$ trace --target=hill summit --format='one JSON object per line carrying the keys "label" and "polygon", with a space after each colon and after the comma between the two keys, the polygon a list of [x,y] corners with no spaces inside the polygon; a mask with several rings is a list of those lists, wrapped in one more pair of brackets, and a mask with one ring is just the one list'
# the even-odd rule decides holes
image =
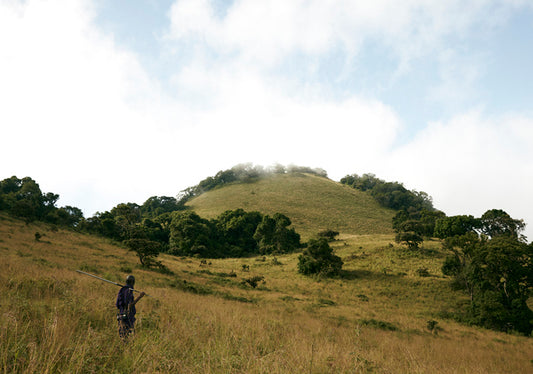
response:
{"label": "hill summit", "polygon": [[265,214],[282,213],[290,218],[296,230],[305,238],[312,236],[322,230],[332,229],[346,235],[375,234],[389,234],[393,233],[391,221],[395,213],[392,209],[382,208],[371,195],[331,180],[323,176],[297,172],[282,174],[270,174],[249,182],[226,184],[203,193],[193,198],[187,202],[187,206],[204,218],[214,218],[225,211],[241,208],[247,211],[258,211]]}

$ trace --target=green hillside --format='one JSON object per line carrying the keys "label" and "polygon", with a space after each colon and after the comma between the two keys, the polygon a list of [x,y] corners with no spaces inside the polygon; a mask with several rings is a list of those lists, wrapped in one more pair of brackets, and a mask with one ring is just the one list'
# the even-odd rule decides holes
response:
{"label": "green hillside", "polygon": [[[141,268],[135,255],[105,239],[61,229],[49,224],[24,222],[0,213],[0,343],[0,373],[401,373],[526,373],[532,370],[533,342],[531,338],[464,326],[447,317],[460,304],[469,301],[462,292],[452,290],[440,269],[445,254],[438,242],[426,242],[424,250],[416,252],[391,244],[392,235],[353,235],[332,243],[336,253],[343,258],[345,274],[340,278],[322,279],[301,276],[297,271],[298,254],[235,259],[201,259],[163,255],[159,258],[170,271],[162,273]],[[124,345],[117,333],[115,299],[119,287],[76,273],[76,268],[121,283],[132,272],[137,279],[136,286],[150,295],[139,302],[135,338]],[[263,277],[256,289],[244,281],[255,277]]]}
{"label": "green hillside", "polygon": [[372,234],[392,234],[391,220],[395,213],[393,210],[383,208],[368,194],[319,176],[300,173],[290,174],[274,174],[251,183],[241,183],[228,185],[206,192],[191,200],[186,204],[204,218],[213,218],[226,210],[242,208],[247,211],[259,211],[265,214],[283,213],[290,218],[295,228],[305,239],[322,230],[331,229],[339,232],[343,235]]}

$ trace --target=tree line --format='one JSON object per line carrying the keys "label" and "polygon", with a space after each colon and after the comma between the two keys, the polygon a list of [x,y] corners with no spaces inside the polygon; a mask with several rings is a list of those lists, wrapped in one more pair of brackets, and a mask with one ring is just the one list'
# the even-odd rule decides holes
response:
{"label": "tree line", "polygon": [[76,227],[83,219],[83,214],[80,209],[73,206],[55,207],[60,195],[49,192],[44,194],[41,190],[38,183],[31,178],[27,177],[20,179],[14,176],[0,181],[0,211],[5,211],[14,216],[23,219],[27,222],[37,221],[41,221],[68,227]]}
{"label": "tree line", "polygon": [[434,211],[432,199],[427,193],[421,191],[409,190],[404,187],[402,183],[396,182],[388,182],[376,177],[374,174],[368,173],[361,176],[357,174],[348,175],[341,179],[340,183],[362,191],[368,191],[373,198],[382,206],[388,208],[396,210],[405,210],[409,209]]}
{"label": "tree line", "polygon": [[224,211],[218,218],[209,220],[202,218],[192,211],[178,212],[174,214],[170,227],[170,234],[169,253],[182,256],[191,256],[215,258],[220,257],[240,257],[254,255],[261,255],[289,253],[301,248],[300,236],[293,228],[289,228],[291,221],[287,216],[278,213],[271,216],[262,214],[258,212],[246,212],[242,209]]}
{"label": "tree line", "polygon": [[[283,214],[265,215],[258,212],[246,212],[242,209],[230,210],[224,212],[217,217],[209,220],[201,217],[193,211],[182,209],[177,200],[169,197],[152,197],[141,206],[133,203],[120,204],[108,212],[100,213],[82,222],[79,229],[124,242],[128,247],[136,252],[144,265],[152,265],[151,259],[161,252],[181,256],[194,256],[204,258],[240,257],[252,255],[279,253],[287,253],[301,247],[300,236],[292,227],[290,219]],[[147,210],[146,205],[156,206],[156,210]],[[164,212],[156,216],[154,212]]]}

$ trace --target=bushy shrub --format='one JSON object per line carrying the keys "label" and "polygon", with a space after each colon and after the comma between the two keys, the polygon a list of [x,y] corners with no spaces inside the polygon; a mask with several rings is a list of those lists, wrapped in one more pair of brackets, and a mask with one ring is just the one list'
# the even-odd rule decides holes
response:
{"label": "bushy shrub", "polygon": [[264,277],[262,276],[254,276],[252,277],[243,279],[242,283],[250,285],[252,288],[256,288],[258,286],[259,282],[264,282]]}
{"label": "bushy shrub", "polygon": [[413,250],[418,248],[419,244],[423,242],[423,237],[418,234],[414,232],[398,232],[395,237],[395,242],[407,245],[408,248]]}
{"label": "bushy shrub", "polygon": [[305,275],[319,274],[320,275],[329,276],[338,275],[342,268],[343,262],[341,258],[333,254],[333,251],[324,237],[316,240],[312,239],[309,241],[308,246],[299,257],[298,268],[299,272]]}
{"label": "bushy shrub", "polygon": [[340,232],[329,229],[326,230],[324,230],[318,233],[318,236],[321,237],[325,238],[329,241],[334,241],[336,236],[338,236]]}

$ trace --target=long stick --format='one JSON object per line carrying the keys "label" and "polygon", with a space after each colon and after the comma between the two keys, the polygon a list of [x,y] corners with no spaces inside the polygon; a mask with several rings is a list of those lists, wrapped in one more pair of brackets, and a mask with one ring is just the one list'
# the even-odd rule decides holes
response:
{"label": "long stick", "polygon": [[[124,287],[124,285],[108,280],[97,276],[89,273],[84,272],[80,270],[76,270],[76,272],[92,277],[100,280],[106,282],[113,284],[120,287]],[[142,292],[135,289],[131,288],[129,289],[135,292]],[[144,295],[148,296],[147,294]]]}

